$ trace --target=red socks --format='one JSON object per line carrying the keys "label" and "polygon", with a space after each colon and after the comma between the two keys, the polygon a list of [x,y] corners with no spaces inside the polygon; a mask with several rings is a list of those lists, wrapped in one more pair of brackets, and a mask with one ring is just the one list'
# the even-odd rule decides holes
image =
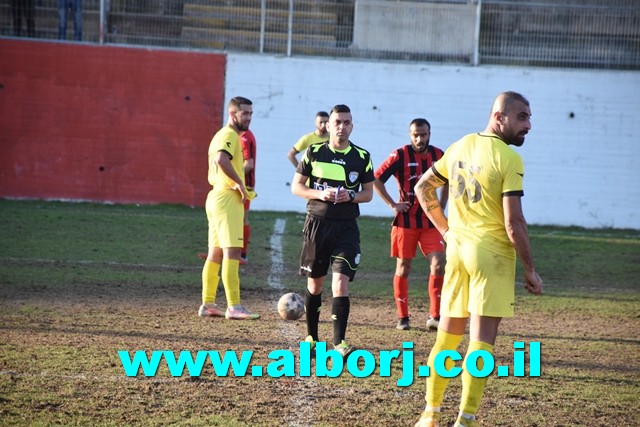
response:
{"label": "red socks", "polygon": [[242,254],[245,258],[247,254],[247,249],[249,242],[251,233],[251,229],[250,224],[244,224],[243,233],[243,245]]}
{"label": "red socks", "polygon": [[393,282],[394,296],[397,308],[398,318],[409,317],[408,300],[408,279],[394,274]]}
{"label": "red socks", "polygon": [[440,307],[441,295],[443,284],[444,276],[429,275],[429,282],[428,286],[430,302],[430,316],[433,318],[440,318]]}

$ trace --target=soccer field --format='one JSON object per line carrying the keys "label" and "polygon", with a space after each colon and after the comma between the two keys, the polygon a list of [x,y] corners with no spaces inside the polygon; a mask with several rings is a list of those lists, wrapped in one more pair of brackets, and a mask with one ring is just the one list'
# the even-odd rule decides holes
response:
{"label": "soccer field", "polygon": [[[252,235],[248,264],[240,269],[243,303],[263,315],[261,320],[248,322],[196,317],[201,291],[201,262],[196,255],[206,249],[206,218],[203,210],[179,206],[119,206],[76,203],[0,200],[0,425],[23,425],[354,426],[412,426],[424,406],[424,378],[417,378],[408,386],[399,386],[408,357],[423,365],[436,335],[424,329],[428,309],[426,260],[415,260],[410,279],[410,302],[413,330],[397,331],[391,281],[395,263],[387,254],[391,218],[360,218],[363,259],[351,288],[352,304],[347,340],[376,357],[392,350],[410,350],[388,367],[379,359],[370,375],[358,376],[345,369],[341,375],[320,377],[316,375],[301,376],[298,364],[294,376],[221,375],[209,358],[200,372],[182,371],[161,362],[155,375],[146,376],[142,368],[129,377],[118,351],[134,356],[136,351],[179,356],[183,352],[214,355],[252,353],[251,366],[269,366],[275,354],[299,355],[299,342],[306,334],[304,321],[281,321],[275,306],[285,292],[303,293],[305,280],[296,274],[304,215],[295,213],[251,212]],[[514,341],[541,343],[540,377],[490,377],[478,417],[482,426],[636,426],[640,399],[640,230],[600,230],[529,226],[534,254],[546,293],[538,298],[524,293],[517,277],[516,318],[503,320],[496,348],[496,365],[514,366]],[[460,378],[453,378],[443,405],[445,426],[453,423],[460,393]],[[320,337],[331,338],[330,294],[325,291]],[[221,285],[217,302],[225,304]]]}

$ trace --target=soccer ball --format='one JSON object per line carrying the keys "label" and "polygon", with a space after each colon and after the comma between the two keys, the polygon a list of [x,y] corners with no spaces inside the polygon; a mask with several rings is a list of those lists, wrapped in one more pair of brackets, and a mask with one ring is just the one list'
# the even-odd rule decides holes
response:
{"label": "soccer ball", "polygon": [[283,295],[280,299],[278,303],[278,311],[283,320],[298,320],[305,314],[304,300],[302,296],[296,293],[288,293]]}

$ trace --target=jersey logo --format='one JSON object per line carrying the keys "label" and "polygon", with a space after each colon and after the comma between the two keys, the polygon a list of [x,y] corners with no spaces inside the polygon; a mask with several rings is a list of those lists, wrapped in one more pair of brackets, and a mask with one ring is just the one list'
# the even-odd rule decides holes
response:
{"label": "jersey logo", "polygon": [[522,173],[518,173],[516,174],[522,177],[525,175]]}
{"label": "jersey logo", "polygon": [[349,181],[353,183],[358,179],[359,175],[359,173],[354,171],[352,172],[350,172],[348,178],[349,176]]}
{"label": "jersey logo", "polygon": [[230,142],[226,142],[227,148],[230,148]]}
{"label": "jersey logo", "polygon": [[409,162],[408,164],[407,162],[407,167],[417,166],[420,165],[416,162]]}
{"label": "jersey logo", "polygon": [[334,159],[330,162],[333,163],[343,165],[343,166],[347,164],[346,163],[343,159]]}
{"label": "jersey logo", "polygon": [[313,185],[313,187],[314,189],[322,191],[326,189],[336,188],[340,188],[340,186],[336,187],[332,187],[329,183],[326,182],[322,183],[318,182],[314,182]]}

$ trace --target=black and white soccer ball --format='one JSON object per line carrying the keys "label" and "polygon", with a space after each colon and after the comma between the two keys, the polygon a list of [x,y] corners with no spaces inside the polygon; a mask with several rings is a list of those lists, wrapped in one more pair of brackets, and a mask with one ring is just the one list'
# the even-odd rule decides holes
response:
{"label": "black and white soccer ball", "polygon": [[291,292],[283,295],[280,299],[278,303],[278,311],[283,320],[298,320],[304,315],[305,311],[304,304],[304,300],[302,296],[296,293]]}

